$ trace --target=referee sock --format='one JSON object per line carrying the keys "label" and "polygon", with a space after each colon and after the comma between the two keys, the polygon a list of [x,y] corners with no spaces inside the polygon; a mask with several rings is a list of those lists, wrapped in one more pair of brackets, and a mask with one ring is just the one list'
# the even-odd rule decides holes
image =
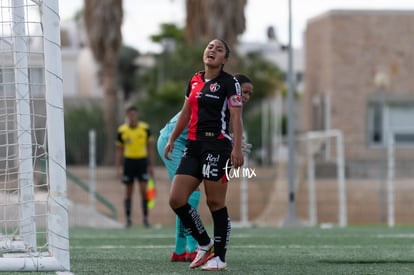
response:
{"label": "referee sock", "polygon": [[198,244],[202,246],[210,244],[210,239],[198,213],[190,204],[186,203],[184,206],[174,209],[173,210],[180,219],[189,233],[193,236],[195,240],[197,240]]}
{"label": "referee sock", "polygon": [[149,227],[148,216],[148,201],[147,199],[143,199],[142,202],[143,219],[143,222],[145,227]]}
{"label": "referee sock", "polygon": [[124,202],[125,213],[126,217],[127,223],[131,221],[131,209],[132,201],[129,199],[125,199]]}
{"label": "referee sock", "polygon": [[231,228],[231,224],[227,209],[226,207],[218,210],[212,213],[214,224],[214,242],[215,256],[219,256],[221,261],[225,262],[225,257],[229,241]]}

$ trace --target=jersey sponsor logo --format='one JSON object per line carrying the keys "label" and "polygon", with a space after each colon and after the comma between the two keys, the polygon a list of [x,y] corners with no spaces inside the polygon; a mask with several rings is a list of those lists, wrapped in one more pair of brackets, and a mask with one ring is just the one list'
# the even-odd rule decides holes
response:
{"label": "jersey sponsor logo", "polygon": [[207,94],[204,96],[216,99],[220,99],[220,97],[215,95]]}
{"label": "jersey sponsor logo", "polygon": [[215,165],[213,166],[217,166],[217,164],[220,158],[220,155],[215,155],[215,156],[212,154],[208,154],[207,158],[206,159],[209,163],[210,164]]}
{"label": "jersey sponsor logo", "polygon": [[239,95],[232,95],[229,99],[229,107],[241,107],[242,105],[242,97]]}
{"label": "jersey sponsor logo", "polygon": [[209,87],[211,92],[215,92],[219,90],[220,89],[220,85],[217,83],[213,83],[212,85],[211,83]]}

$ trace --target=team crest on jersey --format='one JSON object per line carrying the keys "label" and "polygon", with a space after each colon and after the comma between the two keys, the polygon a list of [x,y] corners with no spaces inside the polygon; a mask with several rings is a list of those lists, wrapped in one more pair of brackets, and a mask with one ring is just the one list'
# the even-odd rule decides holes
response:
{"label": "team crest on jersey", "polygon": [[213,83],[212,85],[211,83],[209,87],[211,92],[215,92],[219,90],[220,89],[220,85],[217,83]]}

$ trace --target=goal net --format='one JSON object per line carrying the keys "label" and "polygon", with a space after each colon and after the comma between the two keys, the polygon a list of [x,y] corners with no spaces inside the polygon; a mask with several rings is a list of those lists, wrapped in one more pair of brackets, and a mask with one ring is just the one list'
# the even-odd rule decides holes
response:
{"label": "goal net", "polygon": [[66,177],[63,114],[63,92],[61,70],[60,30],[57,0],[0,0],[0,163],[0,271],[64,271],[69,269],[68,211],[66,196]]}
{"label": "goal net", "polygon": [[[334,161],[334,169],[330,168],[331,170],[335,170],[335,180],[337,184],[337,193],[336,198],[337,202],[337,220],[340,227],[344,227],[347,226],[347,213],[346,198],[345,175],[344,150],[343,147],[343,136],[341,130],[331,129],[332,130],[320,131],[311,131],[306,133],[301,141],[305,148],[306,162],[306,178],[308,193],[309,224],[312,226],[318,224],[318,204],[316,180],[315,174],[316,170],[315,160],[320,157],[326,161]],[[329,194],[330,201],[333,201],[332,197],[336,197],[333,194]],[[333,208],[331,204],[329,208]],[[335,150],[331,150],[332,147]],[[332,155],[336,155],[333,158]]]}

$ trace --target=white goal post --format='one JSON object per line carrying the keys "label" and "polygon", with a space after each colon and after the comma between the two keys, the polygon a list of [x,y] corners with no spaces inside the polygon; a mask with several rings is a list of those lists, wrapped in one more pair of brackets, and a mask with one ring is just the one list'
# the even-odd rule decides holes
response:
{"label": "white goal post", "polygon": [[68,210],[66,192],[66,173],[64,132],[63,89],[60,41],[60,24],[58,0],[0,0],[0,167],[0,271],[70,271],[68,220]]}
{"label": "white goal post", "polygon": [[339,211],[338,216],[339,226],[343,227],[347,226],[347,212],[346,199],[345,176],[345,167],[343,143],[343,135],[340,130],[332,129],[331,130],[321,131],[310,131],[305,134],[304,139],[306,143],[307,159],[307,178],[309,194],[309,223],[313,226],[317,224],[317,211],[315,177],[315,162],[314,164],[315,155],[320,149],[322,145],[329,146],[331,140],[335,140],[336,152],[336,163],[337,173],[336,171],[338,186],[338,199],[339,205],[338,207]]}

